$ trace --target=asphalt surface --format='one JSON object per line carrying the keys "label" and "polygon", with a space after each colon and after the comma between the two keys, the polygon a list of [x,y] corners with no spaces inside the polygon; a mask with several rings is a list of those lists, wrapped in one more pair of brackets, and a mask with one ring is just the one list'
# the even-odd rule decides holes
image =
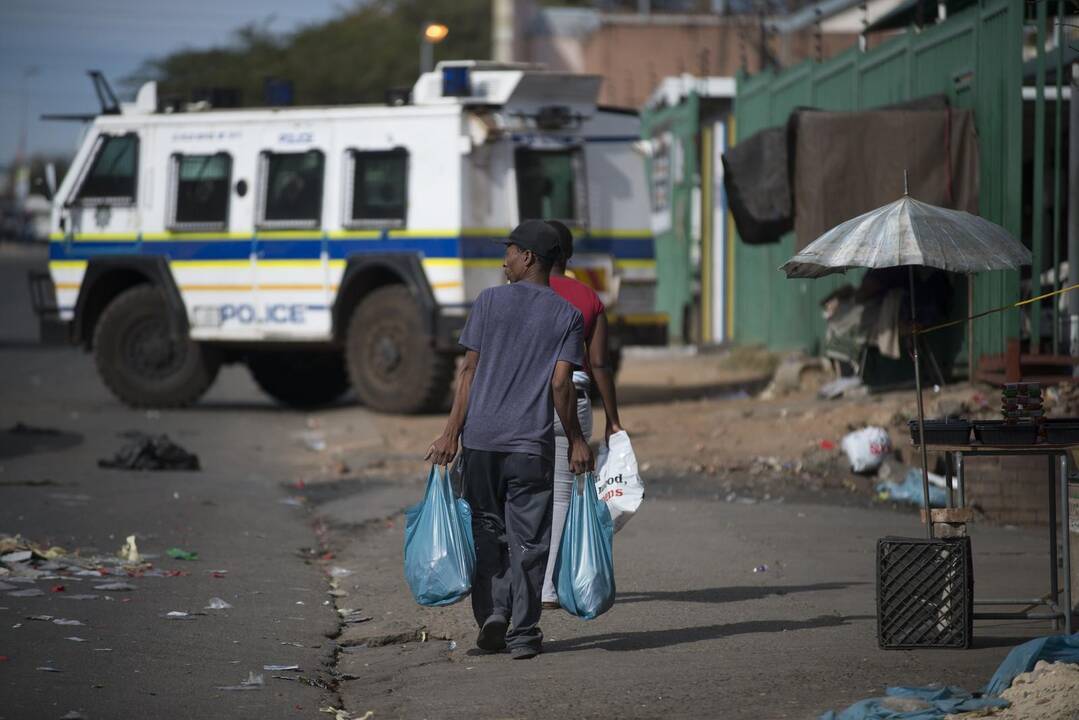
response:
{"label": "asphalt surface", "polygon": [[[0,252],[0,533],[85,554],[114,554],[131,534],[156,568],[184,572],[176,577],[92,578],[66,577],[36,582],[44,596],[23,598],[0,593],[0,719],[60,718],[73,711],[89,718],[209,717],[266,718],[322,717],[317,708],[337,701],[333,692],[301,683],[298,678],[326,680],[337,624],[334,608],[327,603],[325,569],[310,558],[317,543],[308,512],[289,503],[289,486],[307,453],[300,436],[306,429],[304,415],[281,410],[260,394],[243,368],[227,368],[204,401],[191,410],[152,412],[130,410],[110,396],[98,379],[89,356],[77,350],[35,347],[34,324],[26,314],[24,270],[41,258]],[[98,468],[97,459],[111,456],[125,442],[118,434],[130,430],[165,434],[201,458],[201,472],[136,472]],[[254,691],[217,690],[238,684],[252,672],[263,677],[264,687]],[[58,435],[28,435],[9,432],[16,423],[58,430]],[[120,579],[137,587],[124,593],[95,590],[93,586]],[[198,561],[179,561],[164,555],[172,547],[198,552]],[[76,626],[26,619],[37,614],[81,622]],[[204,610],[212,596],[226,600],[232,609]],[[268,664],[299,665],[301,671],[277,672],[262,669]],[[188,621],[165,618],[174,610],[195,614]],[[72,600],[72,595],[98,595],[95,599]]]}
{"label": "asphalt surface", "polygon": [[[39,348],[25,307],[23,271],[42,257],[0,254],[0,532],[85,552],[114,553],[131,533],[157,566],[188,575],[128,579],[137,589],[128,593],[95,592],[92,579],[42,580],[40,598],[0,597],[0,694],[0,719],[60,718],[74,710],[90,718],[192,717],[320,717],[319,705],[343,703],[357,717],[445,718],[654,717],[805,718],[882,692],[886,686],[938,682],[978,689],[1013,645],[1051,631],[1047,622],[977,622],[973,650],[883,651],[876,644],[874,564],[876,538],[886,535],[921,536],[916,515],[880,508],[741,499],[727,503],[706,478],[645,477],[650,491],[642,510],[615,539],[619,600],[609,613],[587,624],[559,612],[545,614],[546,653],[526,663],[476,652],[468,602],[436,611],[414,605],[401,576],[402,509],[422,496],[424,474],[417,453],[413,470],[337,477],[311,471],[327,454],[310,451],[303,439],[312,422],[329,441],[349,437],[353,468],[398,467],[372,415],[348,404],[308,416],[279,409],[258,392],[243,368],[227,368],[204,400],[189,410],[152,413],[127,409],[110,396],[97,378],[90,358],[76,350]],[[1040,596],[1047,591],[1046,532],[974,525],[976,594]],[[126,430],[165,433],[202,459],[202,472],[140,473],[97,468],[97,460],[118,450]],[[311,558],[321,536],[344,571],[331,605],[325,567]],[[340,678],[336,693],[271,676],[281,675],[330,680]],[[263,690],[238,692],[217,689],[237,684],[251,672],[265,676]],[[30,436],[5,432],[18,422],[57,429],[60,435]],[[339,638],[335,609],[348,609],[371,619],[346,627]],[[161,556],[171,546],[199,552],[199,561],[183,562]],[[43,614],[84,623],[67,627],[26,618]],[[264,671],[271,664],[300,664],[300,673]],[[170,611],[203,612],[184,622],[163,618]],[[229,610],[203,610],[212,596],[233,604]],[[316,537],[311,524],[316,518],[330,533]],[[67,600],[73,594],[96,594],[93,600]]]}
{"label": "asphalt surface", "polygon": [[[884,508],[839,507],[835,505],[690,499],[682,492],[647,497],[636,517],[616,536],[614,550],[618,598],[610,612],[588,623],[556,610],[544,612],[545,653],[527,662],[477,652],[469,601],[441,610],[415,607],[400,577],[401,518],[369,523],[358,531],[352,523],[357,516],[344,486],[340,496],[311,494],[334,532],[338,561],[363,581],[348,586],[347,607],[360,609],[373,620],[343,631],[340,692],[347,707],[358,716],[373,710],[376,717],[426,718],[808,718],[880,694],[889,686],[941,683],[979,690],[1012,647],[1030,638],[1054,632],[1047,622],[976,621],[972,650],[881,651],[876,640],[875,549],[877,538],[889,535],[920,537],[917,515]],[[1038,596],[1047,590],[1046,540],[1042,533],[1014,528],[972,527],[977,597]],[[413,502],[423,489],[415,480],[399,487],[400,502]],[[657,491],[668,481],[652,478]]]}

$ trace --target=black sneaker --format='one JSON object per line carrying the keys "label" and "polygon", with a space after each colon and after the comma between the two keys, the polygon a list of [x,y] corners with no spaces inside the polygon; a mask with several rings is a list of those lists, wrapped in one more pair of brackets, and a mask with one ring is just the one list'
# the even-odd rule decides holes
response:
{"label": "black sneaker", "polygon": [[476,640],[476,646],[485,651],[495,653],[503,651],[506,646],[505,637],[508,625],[507,620],[499,615],[491,615],[484,623],[480,630]]}
{"label": "black sneaker", "polygon": [[540,650],[536,648],[528,646],[519,646],[511,649],[510,652],[512,659],[530,659],[535,657],[540,654]]}

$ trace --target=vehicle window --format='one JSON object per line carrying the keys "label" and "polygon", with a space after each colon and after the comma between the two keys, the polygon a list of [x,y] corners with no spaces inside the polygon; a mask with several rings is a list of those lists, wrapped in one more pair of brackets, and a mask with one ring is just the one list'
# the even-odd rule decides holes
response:
{"label": "vehicle window", "polygon": [[103,136],[100,140],[90,169],[80,187],[77,199],[82,200],[92,199],[134,202],[136,193],[136,182],[138,147],[138,136],[132,133],[118,136]]}
{"label": "vehicle window", "polygon": [[350,151],[353,168],[352,177],[350,224],[354,226],[372,225],[379,226],[405,224],[407,211],[407,194],[408,152],[402,148],[389,151]]}
{"label": "vehicle window", "polygon": [[231,158],[226,152],[212,155],[177,155],[173,156],[174,202],[172,225],[177,228],[196,229],[214,229],[227,227],[231,172]]}
{"label": "vehicle window", "polygon": [[580,220],[578,209],[578,190],[576,178],[579,153],[573,150],[536,150],[521,148],[516,151],[516,166],[519,220],[536,219],[554,219],[574,221]]}
{"label": "vehicle window", "polygon": [[319,151],[310,151],[303,153],[264,153],[262,157],[264,187],[261,220],[261,225],[273,227],[318,227],[320,223],[323,187],[324,155]]}

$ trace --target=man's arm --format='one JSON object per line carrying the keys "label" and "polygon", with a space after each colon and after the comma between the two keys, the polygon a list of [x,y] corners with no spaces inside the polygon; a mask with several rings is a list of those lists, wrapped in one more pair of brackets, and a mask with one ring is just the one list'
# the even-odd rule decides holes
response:
{"label": "man's arm", "polygon": [[594,470],[594,457],[591,449],[581,431],[576,411],[576,395],[572,380],[573,366],[570,362],[558,360],[551,380],[554,405],[569,443],[569,462],[571,470],[575,475]]}
{"label": "man's arm", "polygon": [[433,442],[426,455],[425,459],[436,465],[448,465],[457,454],[458,442],[467,414],[470,390],[478,363],[479,353],[473,350],[468,350],[458,372],[453,405],[443,433]]}
{"label": "man's arm", "polygon": [[613,376],[609,363],[608,334],[608,325],[606,315],[601,313],[597,315],[592,337],[588,345],[589,358],[593,376],[604,407],[606,420],[605,441],[609,441],[609,437],[614,433],[622,431],[618,411],[616,394]]}

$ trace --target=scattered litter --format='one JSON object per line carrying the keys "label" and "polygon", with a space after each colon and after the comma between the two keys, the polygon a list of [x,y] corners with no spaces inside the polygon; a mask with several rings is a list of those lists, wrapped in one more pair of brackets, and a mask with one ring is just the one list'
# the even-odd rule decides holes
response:
{"label": "scattered litter", "polygon": [[753,573],[757,574],[764,573],[768,572],[769,568],[767,564],[762,564],[753,568]]}
{"label": "scattered litter", "polygon": [[869,426],[848,434],[842,439],[841,446],[848,458],[852,471],[856,473],[875,472],[880,466],[885,456],[892,452],[892,445],[888,433],[883,427]]}
{"label": "scattered litter", "polygon": [[212,597],[208,602],[206,609],[211,609],[215,610],[228,609],[232,608],[233,606],[219,597]]}
{"label": "scattered litter", "polygon": [[65,638],[67,640],[79,643],[87,642],[87,640],[80,637],[74,636],[70,636]]}
{"label": "scattered litter", "polygon": [[93,651],[96,652],[110,652],[114,650],[111,648],[94,648]]}
{"label": "scattered litter", "polygon": [[184,549],[173,547],[175,548],[169,548],[165,554],[174,559],[189,561],[195,561],[199,559],[198,553],[196,552],[183,550]]}
{"label": "scattered litter", "polygon": [[25,550],[23,551],[12,552],[0,556],[0,562],[7,563],[18,563],[30,560],[33,554],[32,551]]}
{"label": "scattered litter", "polygon": [[[879,500],[911,503],[920,506],[924,506],[924,499],[923,480],[921,470],[917,468],[911,468],[901,482],[887,481],[878,484],[875,488]],[[943,477],[930,473],[930,485],[929,496],[931,507],[944,507],[947,503],[947,493],[943,486],[946,481]]]}
{"label": "scattered litter", "polygon": [[110,459],[99,459],[98,464],[102,468],[123,469],[145,471],[172,470],[190,470],[197,471],[201,469],[198,457],[171,441],[167,435],[149,435],[135,431],[121,435],[130,441]]}
{"label": "scattered litter", "polygon": [[57,585],[54,585],[50,590],[51,593],[59,593],[65,591],[65,586],[61,584]]}
{"label": "scattered litter", "polygon": [[305,447],[312,452],[321,452],[325,450],[327,445],[324,435],[320,432],[305,432],[301,434],[301,439]]}
{"label": "scattered litter", "polygon": [[225,578],[229,572],[226,570],[213,570],[208,573],[215,578]]}
{"label": "scattered litter", "polygon": [[266,671],[273,671],[277,672],[286,671],[291,671],[300,672],[300,665],[272,664],[270,665],[264,665],[263,669]]}
{"label": "scattered litter", "polygon": [[162,616],[170,620],[193,620],[194,618],[191,614],[186,612],[180,611],[169,611],[166,615]]}
{"label": "scattered litter", "polygon": [[26,619],[32,621],[51,622],[54,618],[50,615],[34,615],[32,616],[27,616]]}
{"label": "scattered litter", "polygon": [[44,672],[61,673],[62,670],[49,666],[40,666],[35,669]]}
{"label": "scattered litter", "polygon": [[36,597],[45,595],[42,590],[35,588],[27,589],[9,592],[8,595],[12,597]]}
{"label": "scattered litter", "polygon": [[262,674],[256,675],[253,671],[249,671],[248,677],[237,685],[229,686],[220,686],[216,689],[228,691],[239,691],[258,690],[262,689],[264,682]]}
{"label": "scattered litter", "polygon": [[299,496],[291,496],[286,498],[280,499],[278,503],[294,507],[304,507],[305,502],[304,498]]}
{"label": "scattered litter", "polygon": [[353,571],[342,567],[334,566],[329,569],[329,576],[336,578],[340,578],[347,577],[353,574]]}
{"label": "scattered litter", "polygon": [[450,640],[448,646],[448,650],[453,651],[457,649],[457,645],[456,641]]}
{"label": "scattered litter", "polygon": [[95,585],[93,589],[102,591],[123,592],[136,590],[138,588],[132,584],[125,582],[112,582],[99,585]]}
{"label": "scattered litter", "polygon": [[88,716],[79,711],[73,710],[62,716],[60,720],[88,720]]}
{"label": "scattered litter", "polygon": [[291,646],[301,648],[306,647],[302,644],[297,642],[281,642],[280,645]]}
{"label": "scattered litter", "polygon": [[83,624],[80,620],[69,619],[57,618],[52,620],[53,624],[64,626],[82,626]]}
{"label": "scattered litter", "polygon": [[100,595],[92,594],[65,594],[62,599],[69,600],[88,600],[97,599]]}
{"label": "scattered litter", "polygon": [[856,376],[838,378],[821,386],[818,392],[818,397],[825,399],[836,399],[848,393],[853,395],[860,394],[864,392],[862,380]]}
{"label": "scattered litter", "polygon": [[120,550],[118,556],[127,562],[137,563],[140,559],[135,535],[129,535]]}
{"label": "scattered litter", "polygon": [[363,615],[360,611],[346,608],[342,608],[337,611],[342,618],[342,623],[347,625],[354,624],[358,624],[363,622],[370,621],[372,617]]}
{"label": "scattered litter", "polygon": [[336,708],[332,706],[319,707],[319,712],[329,714],[334,716],[334,720],[370,720],[374,715],[373,711],[367,711],[363,716],[355,716],[347,710]]}

